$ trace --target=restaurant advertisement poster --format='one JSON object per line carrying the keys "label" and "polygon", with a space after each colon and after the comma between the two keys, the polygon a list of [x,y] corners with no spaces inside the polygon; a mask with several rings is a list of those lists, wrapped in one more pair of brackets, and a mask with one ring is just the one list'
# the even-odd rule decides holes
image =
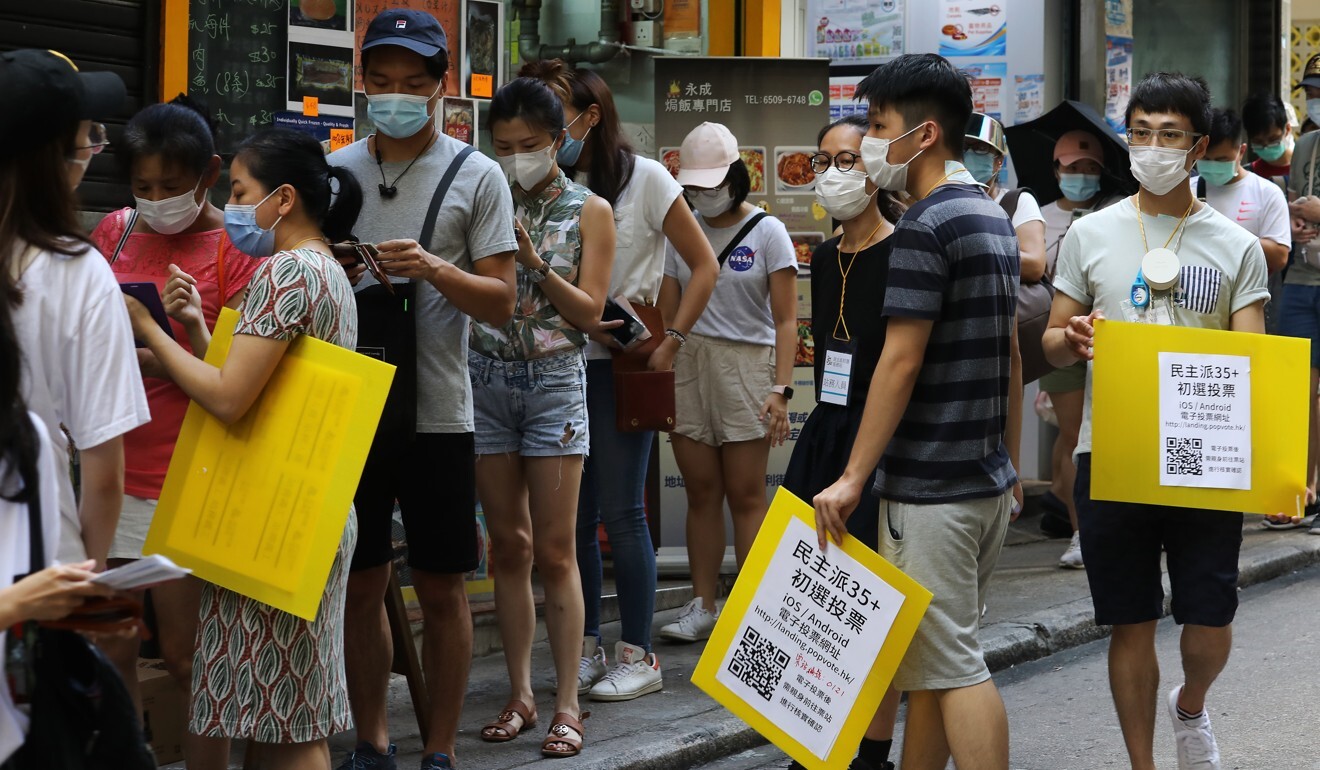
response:
{"label": "restaurant advertisement poster", "polygon": [[820,548],[811,506],[782,489],[776,496],[692,677],[692,682],[809,770],[847,767],[931,601],[931,593],[852,536]]}
{"label": "restaurant advertisement poster", "polygon": [[992,117],[1003,122],[1004,106],[1004,85],[1007,79],[1007,63],[994,63],[976,64],[964,66],[962,70],[967,74],[971,88],[974,110]]}
{"label": "restaurant advertisement poster", "polygon": [[1007,1],[975,0],[939,0],[939,55],[946,57],[982,57],[1005,56],[1007,52]]}
{"label": "restaurant advertisement poster", "polygon": [[810,0],[807,9],[807,56],[832,59],[834,65],[876,64],[904,53],[904,0]]}
{"label": "restaurant advertisement poster", "polygon": [[[798,256],[800,288],[808,282],[812,251],[832,235],[833,222],[815,200],[815,175],[810,165],[818,132],[831,121],[829,61],[825,59],[776,59],[665,57],[656,59],[656,144],[660,161],[674,174],[678,172],[680,146],[687,133],[703,122],[722,123],[736,136],[742,160],[748,165],[752,189],[747,201],[766,210],[785,224]],[[785,445],[771,449],[766,480],[767,493],[772,494],[780,485],[799,432],[814,405],[814,352],[810,335],[810,308],[799,307],[799,340],[793,382],[795,393],[789,404],[790,437]],[[661,510],[679,512],[687,510],[684,482],[673,456],[672,445],[667,434],[660,440]]]}

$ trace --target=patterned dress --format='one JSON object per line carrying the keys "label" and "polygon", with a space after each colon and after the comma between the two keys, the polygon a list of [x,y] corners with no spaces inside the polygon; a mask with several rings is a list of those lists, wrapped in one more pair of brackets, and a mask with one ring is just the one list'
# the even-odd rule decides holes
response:
{"label": "patterned dress", "polygon": [[[350,513],[315,620],[310,622],[208,582],[203,591],[193,673],[190,733],[204,736],[252,739],[264,743],[304,743],[352,728],[343,660],[343,619],[348,567],[357,536],[356,517]],[[236,333],[287,341],[302,333],[352,350],[357,339],[357,312],[351,287],[340,264],[313,249],[280,252],[264,262],[249,284]]]}

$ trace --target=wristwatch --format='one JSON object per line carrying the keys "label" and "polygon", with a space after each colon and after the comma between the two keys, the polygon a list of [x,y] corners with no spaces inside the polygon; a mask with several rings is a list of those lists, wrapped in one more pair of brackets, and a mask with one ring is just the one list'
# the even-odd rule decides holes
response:
{"label": "wristwatch", "polygon": [[783,385],[776,385],[772,387],[772,392],[780,394],[784,396],[786,400],[791,400],[795,391],[791,386]]}
{"label": "wristwatch", "polygon": [[542,260],[540,267],[532,268],[527,268],[530,273],[530,277],[533,283],[539,283],[543,281],[548,277],[551,267],[548,261]]}

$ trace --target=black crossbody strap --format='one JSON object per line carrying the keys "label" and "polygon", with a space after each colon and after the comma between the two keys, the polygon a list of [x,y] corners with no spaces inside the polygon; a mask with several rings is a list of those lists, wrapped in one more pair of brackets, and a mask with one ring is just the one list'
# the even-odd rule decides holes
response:
{"label": "black crossbody strap", "polygon": [[124,229],[110,258],[110,264],[114,264],[117,260],[120,254],[132,232],[136,222],[139,216],[139,212],[135,209],[130,209]]}
{"label": "black crossbody strap", "polygon": [[28,513],[30,551],[29,556],[29,574],[35,574],[45,568],[44,532],[42,524],[42,508],[40,490],[40,472],[38,468],[34,479],[31,491],[32,493],[27,505]]}
{"label": "black crossbody strap", "polygon": [[762,211],[753,216],[733,238],[718,257],[718,270],[721,270],[734,249],[740,244],[757,225],[761,220],[768,216],[767,212]]}
{"label": "black crossbody strap", "polygon": [[458,153],[448,168],[435,190],[423,226],[419,242],[424,249],[429,248],[440,208],[458,172],[465,161],[475,151],[475,147],[468,146]]}

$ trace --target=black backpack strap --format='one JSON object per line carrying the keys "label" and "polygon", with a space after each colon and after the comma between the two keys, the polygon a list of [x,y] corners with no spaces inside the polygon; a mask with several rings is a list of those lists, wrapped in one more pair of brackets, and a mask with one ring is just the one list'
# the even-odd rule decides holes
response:
{"label": "black backpack strap", "polygon": [[110,264],[115,263],[132,232],[140,213],[135,209],[130,209],[124,229],[117,243],[113,252],[110,256]]}
{"label": "black backpack strap", "polygon": [[1198,176],[1197,187],[1197,198],[1204,202],[1207,197],[1207,181],[1204,176]]}
{"label": "black backpack strap", "polygon": [[1007,191],[1000,201],[1001,206],[1011,220],[1015,215],[1021,195],[1026,191],[1025,188],[1017,188],[1012,190]]}
{"label": "black backpack strap", "polygon": [[734,237],[728,244],[718,257],[718,266],[717,270],[721,270],[734,249],[738,246],[757,225],[763,219],[769,215],[766,212],[762,211],[754,215]]}
{"label": "black backpack strap", "polygon": [[426,215],[420,237],[419,242],[423,249],[428,249],[433,235],[436,220],[441,206],[458,172],[465,161],[477,149],[472,146],[467,146],[457,154],[436,188]]}
{"label": "black backpack strap", "polygon": [[[42,507],[40,491],[40,472],[39,468],[35,471],[30,498],[28,502],[29,543],[30,547],[29,558],[29,574],[35,574],[45,568],[44,530],[42,524]],[[39,443],[39,448],[44,449]]]}

